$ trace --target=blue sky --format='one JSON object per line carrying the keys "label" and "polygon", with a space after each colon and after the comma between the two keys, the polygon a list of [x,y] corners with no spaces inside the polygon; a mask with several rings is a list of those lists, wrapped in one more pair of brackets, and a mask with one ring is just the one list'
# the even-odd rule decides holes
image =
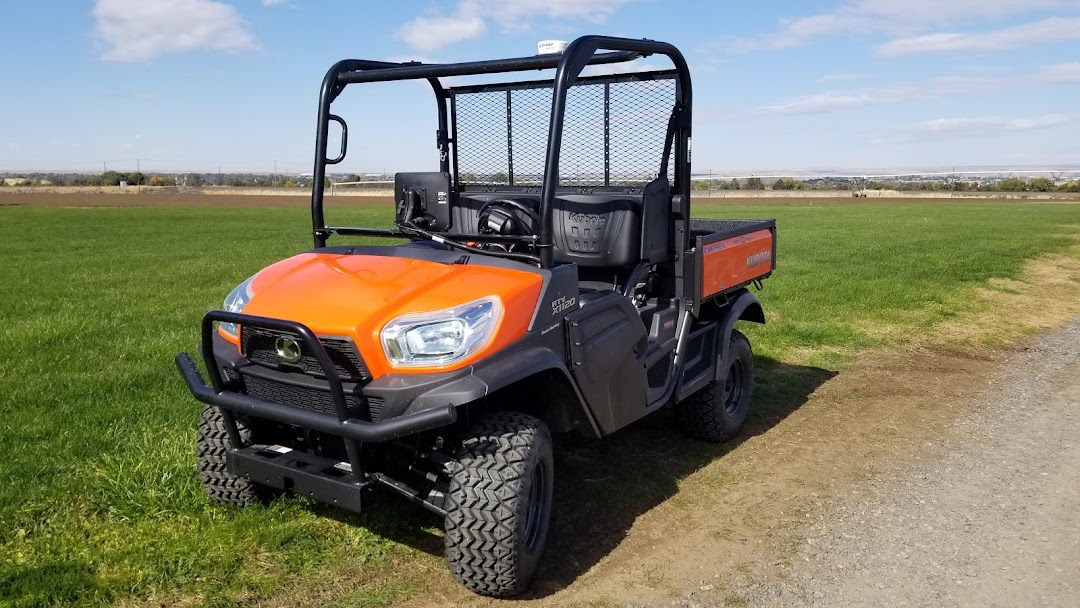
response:
{"label": "blue sky", "polygon": [[[738,3],[666,0],[480,0],[369,2],[338,0],[99,0],[85,3],[21,2],[6,5],[0,59],[4,82],[0,96],[0,171],[134,169],[137,158],[144,170],[263,171],[310,172],[318,85],[328,66],[342,58],[451,61],[530,55],[539,39],[570,39],[591,32],[674,42],[687,57],[695,78],[694,172],[938,167],[984,165],[1056,165],[1080,163],[1080,0],[853,0]],[[335,107],[350,123],[350,154],[340,170],[361,172],[433,168],[434,113],[429,92],[415,83],[353,86]],[[665,65],[650,57],[648,67]]]}

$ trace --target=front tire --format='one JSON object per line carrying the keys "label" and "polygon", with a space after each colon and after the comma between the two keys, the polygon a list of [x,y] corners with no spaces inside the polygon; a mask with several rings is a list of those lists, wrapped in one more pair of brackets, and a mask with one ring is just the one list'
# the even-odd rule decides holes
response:
{"label": "front tire", "polygon": [[534,575],[545,544],[550,522],[554,468],[550,432],[540,419],[514,412],[496,412],[484,416],[470,430],[462,444],[450,485],[445,522],[446,558],[450,572],[461,585],[478,594],[497,597],[517,595],[524,591]]}
{"label": "front tire", "polygon": [[724,363],[726,370],[725,379],[722,383],[714,381],[676,406],[676,418],[684,433],[698,439],[713,442],[724,442],[734,438],[743,424],[748,413],[752,395],[754,372],[753,355],[749,340],[739,330],[732,330],[727,359]]}
{"label": "front tire", "polygon": [[[206,493],[216,502],[224,506],[244,507],[271,501],[275,495],[271,489],[230,473],[226,467],[226,454],[230,446],[224,421],[218,407],[206,406],[203,410],[196,437],[196,452],[201,482]],[[251,440],[251,431],[239,417],[236,421],[242,440],[248,444]]]}

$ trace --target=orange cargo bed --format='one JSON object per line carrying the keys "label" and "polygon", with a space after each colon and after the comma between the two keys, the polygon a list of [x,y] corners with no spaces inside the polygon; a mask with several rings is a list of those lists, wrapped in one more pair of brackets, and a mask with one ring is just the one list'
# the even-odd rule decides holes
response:
{"label": "orange cargo bed", "polygon": [[694,285],[694,299],[693,306],[695,315],[702,303],[710,299],[725,296],[752,283],[768,277],[775,268],[776,237],[775,220],[692,219],[690,223],[693,254],[687,262],[690,266],[685,274],[686,279]]}

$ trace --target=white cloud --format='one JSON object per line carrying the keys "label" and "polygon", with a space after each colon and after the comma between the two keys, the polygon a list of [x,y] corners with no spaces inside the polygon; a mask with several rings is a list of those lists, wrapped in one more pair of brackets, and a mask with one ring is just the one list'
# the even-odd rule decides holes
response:
{"label": "white cloud", "polygon": [[933,137],[952,137],[989,136],[1004,133],[1024,132],[1055,127],[1072,122],[1072,118],[1064,115],[1052,114],[1029,118],[1007,119],[993,116],[981,117],[949,118],[941,118],[915,124],[912,129],[916,134]]}
{"label": "white cloud", "polygon": [[926,81],[903,83],[881,87],[842,92],[830,92],[800,97],[789,101],[760,107],[755,110],[755,114],[769,115],[816,114],[827,113],[840,110],[880,105],[891,103],[932,99],[982,93],[1009,86],[1009,80],[997,78],[949,76],[936,78]]}
{"label": "white cloud", "polygon": [[622,6],[635,0],[462,0],[459,5],[459,10],[493,19],[505,28],[514,29],[527,28],[532,20],[537,17],[565,20],[583,20],[595,23],[603,23]]}
{"label": "white cloud", "polygon": [[275,6],[283,4],[287,1],[285,0],[261,0],[263,6]]}
{"label": "white cloud", "polygon": [[982,19],[993,19],[1045,10],[1080,7],[1080,1],[1074,0],[850,0],[834,11],[795,19],[784,24],[778,31],[761,36],[730,40],[729,49],[738,52],[785,49],[802,45],[817,37],[844,34],[885,34],[907,36],[949,23]]}
{"label": "white cloud", "polygon": [[100,43],[102,58],[111,61],[129,62],[148,61],[164,54],[189,52],[198,50],[239,51],[257,48],[258,44],[236,9],[226,4],[211,0],[97,0],[92,11],[95,22],[93,37]]}
{"label": "white cloud", "polygon": [[527,29],[537,17],[567,20],[583,20],[595,23],[604,23],[620,6],[636,0],[517,0],[510,2],[503,0],[459,0],[454,13],[449,16],[436,15],[416,18],[406,23],[396,30],[395,36],[416,50],[426,52],[435,51],[459,42],[480,37],[487,32],[486,21],[491,19],[504,29],[512,30]]}
{"label": "white cloud", "polygon": [[1080,62],[1053,65],[1044,67],[1037,74],[1037,79],[1044,82],[1071,83],[1080,83]]}
{"label": "white cloud", "polygon": [[862,107],[880,104],[881,100],[867,94],[831,94],[827,93],[807,96],[778,104],[759,107],[754,111],[759,114],[816,114],[832,112],[838,110]]}
{"label": "white cloud", "polygon": [[993,52],[1041,43],[1080,39],[1080,18],[1050,18],[1041,21],[1019,25],[995,31],[972,33],[937,33],[896,39],[878,46],[877,50],[881,55],[892,56],[935,53],[952,53]]}
{"label": "white cloud", "polygon": [[475,16],[458,15],[450,17],[422,17],[414,19],[397,30],[394,35],[416,50],[423,52],[435,51],[453,44],[482,36],[486,30],[485,22],[479,17]]}

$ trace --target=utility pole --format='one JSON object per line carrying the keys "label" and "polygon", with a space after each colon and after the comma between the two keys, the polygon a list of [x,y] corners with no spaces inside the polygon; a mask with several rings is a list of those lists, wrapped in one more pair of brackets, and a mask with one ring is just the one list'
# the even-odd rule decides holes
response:
{"label": "utility pole", "polygon": [[276,184],[277,169],[277,165],[278,161],[274,159],[274,171],[271,183],[271,187],[274,187]]}
{"label": "utility pole", "polygon": [[137,187],[137,192],[141,192],[141,184],[142,178],[141,174],[140,159],[136,158],[137,169],[136,173]]}

